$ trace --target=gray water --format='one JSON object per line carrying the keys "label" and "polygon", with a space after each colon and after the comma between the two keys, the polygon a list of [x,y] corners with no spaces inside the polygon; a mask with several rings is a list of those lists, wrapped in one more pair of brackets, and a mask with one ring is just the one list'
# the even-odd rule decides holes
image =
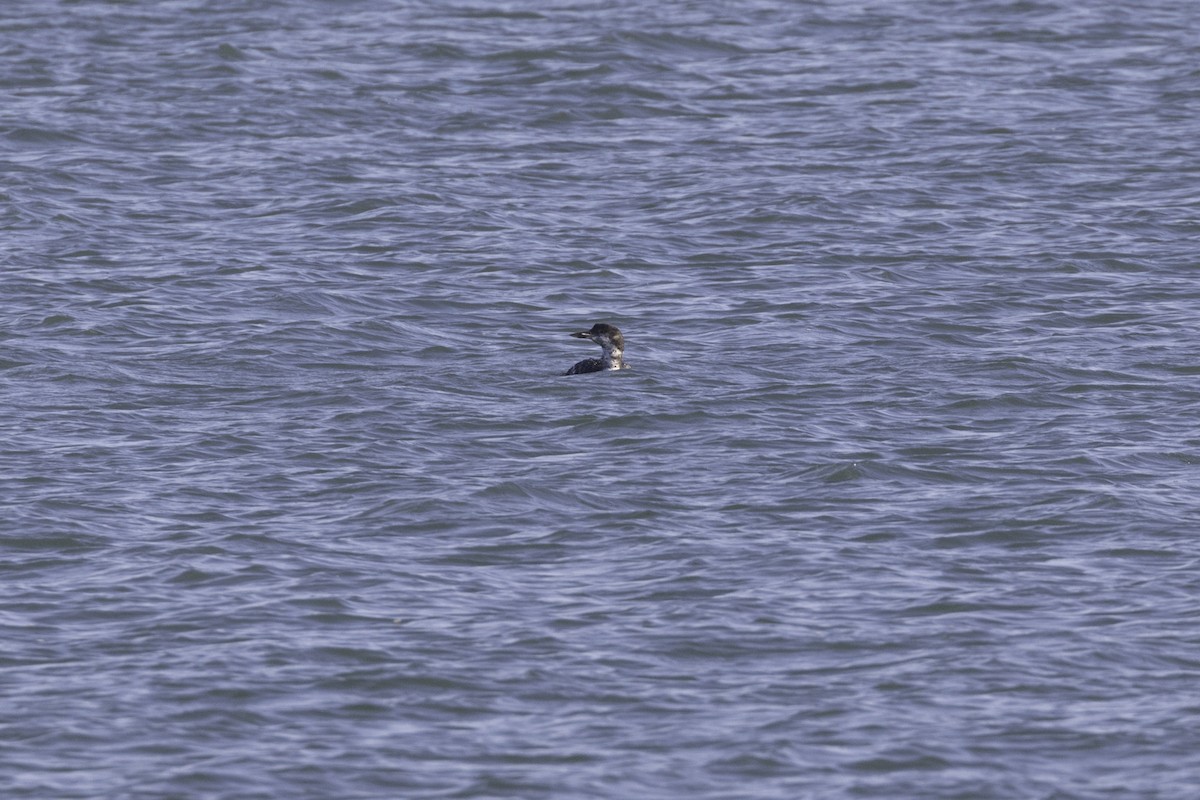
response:
{"label": "gray water", "polygon": [[[0,9],[0,500],[0,795],[6,798],[373,798],[1182,798],[1200,792],[1199,290],[1196,245],[1200,230],[1200,8],[1188,0],[772,2],[273,2],[24,2]],[[631,371],[561,376],[597,348],[567,335],[600,320],[622,327]]]}

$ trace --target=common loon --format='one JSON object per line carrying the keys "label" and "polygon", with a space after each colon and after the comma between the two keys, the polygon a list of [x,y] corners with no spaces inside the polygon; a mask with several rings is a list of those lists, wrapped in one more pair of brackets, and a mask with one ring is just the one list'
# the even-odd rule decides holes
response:
{"label": "common loon", "polygon": [[572,333],[571,336],[582,339],[589,339],[604,348],[602,357],[586,359],[575,364],[563,375],[569,375],[611,370],[617,370],[630,368],[623,361],[624,339],[617,327],[603,323],[595,323],[590,330]]}

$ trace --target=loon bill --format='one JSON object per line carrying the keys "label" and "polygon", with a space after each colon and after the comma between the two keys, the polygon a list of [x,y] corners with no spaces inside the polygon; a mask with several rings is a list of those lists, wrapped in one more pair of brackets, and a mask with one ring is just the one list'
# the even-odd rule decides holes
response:
{"label": "loon bill", "polygon": [[623,361],[624,340],[619,328],[605,323],[595,323],[590,330],[571,333],[572,337],[591,340],[604,349],[601,358],[589,358],[575,364],[563,375],[569,375],[630,368]]}

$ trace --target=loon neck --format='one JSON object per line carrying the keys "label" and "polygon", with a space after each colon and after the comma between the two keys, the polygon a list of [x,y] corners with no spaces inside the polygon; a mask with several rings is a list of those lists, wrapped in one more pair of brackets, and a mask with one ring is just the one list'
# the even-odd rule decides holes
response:
{"label": "loon neck", "polygon": [[610,369],[623,369],[623,350],[611,346],[604,348],[602,359]]}

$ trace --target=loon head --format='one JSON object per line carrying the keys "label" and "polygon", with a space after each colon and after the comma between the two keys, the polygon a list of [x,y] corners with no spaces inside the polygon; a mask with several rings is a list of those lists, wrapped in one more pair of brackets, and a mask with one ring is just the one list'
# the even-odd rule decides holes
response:
{"label": "loon head", "polygon": [[604,323],[595,323],[590,330],[577,332],[571,334],[574,338],[589,339],[599,345],[608,353],[614,351],[620,352],[624,350],[624,341],[620,330],[614,326]]}

